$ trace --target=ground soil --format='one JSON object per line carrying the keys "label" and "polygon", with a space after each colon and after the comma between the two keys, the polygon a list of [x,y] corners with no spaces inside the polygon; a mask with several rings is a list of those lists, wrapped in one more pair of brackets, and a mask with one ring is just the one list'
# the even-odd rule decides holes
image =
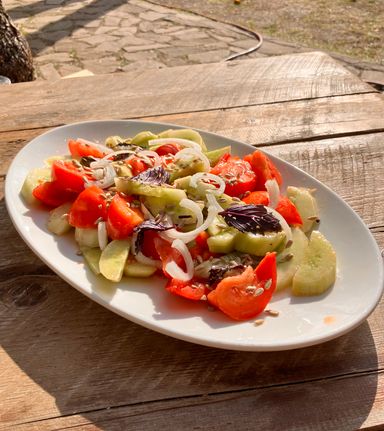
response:
{"label": "ground soil", "polygon": [[265,36],[269,36],[308,47],[321,49],[335,52],[367,61],[384,65],[384,0],[240,0],[240,4],[235,4],[234,0],[153,0],[159,4],[200,13],[219,20],[235,23],[260,32]]}

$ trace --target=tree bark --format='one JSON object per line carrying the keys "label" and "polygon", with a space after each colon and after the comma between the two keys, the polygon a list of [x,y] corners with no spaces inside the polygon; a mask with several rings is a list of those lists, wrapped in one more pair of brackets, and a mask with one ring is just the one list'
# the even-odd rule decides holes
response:
{"label": "tree bark", "polygon": [[11,19],[5,11],[1,0],[0,1],[0,75],[6,76],[13,82],[19,82],[30,81],[35,79],[32,55],[29,45],[25,38],[15,26]]}

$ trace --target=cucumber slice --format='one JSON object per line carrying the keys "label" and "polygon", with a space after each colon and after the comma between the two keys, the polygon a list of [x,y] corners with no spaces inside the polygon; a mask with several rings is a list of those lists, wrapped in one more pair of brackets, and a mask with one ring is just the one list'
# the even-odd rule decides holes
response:
{"label": "cucumber slice", "polygon": [[219,216],[216,216],[212,223],[207,229],[209,236],[213,236],[217,235],[221,233],[225,230],[229,228],[229,227],[225,222],[225,221],[223,217],[218,215]]}
{"label": "cucumber slice", "polygon": [[36,168],[29,171],[25,179],[22,187],[20,193],[24,200],[30,205],[37,203],[38,201],[33,195],[32,193],[35,187],[36,187],[43,182],[51,180],[51,169],[47,167],[43,168]]}
{"label": "cucumber slice", "polygon": [[313,231],[310,238],[308,246],[304,254],[303,259],[296,272],[293,278],[292,289],[292,294],[299,296],[319,295],[323,293],[332,286],[336,279],[336,254],[330,242],[318,231]]}
{"label": "cucumber slice", "polygon": [[128,178],[116,178],[115,180],[117,191],[129,194],[133,194],[147,196],[152,196],[161,198],[169,202],[177,203],[182,199],[187,197],[185,191],[177,188],[161,186],[155,186],[147,184],[143,184]]}
{"label": "cucumber slice", "polygon": [[87,263],[89,267],[96,275],[100,275],[100,270],[99,263],[102,251],[98,248],[80,247],[80,251],[81,251],[86,263]]}
{"label": "cucumber slice", "polygon": [[73,227],[69,224],[67,215],[73,203],[69,202],[64,204],[63,204],[51,211],[48,219],[47,226],[48,230],[53,233],[57,235],[62,235],[69,231]]}
{"label": "cucumber slice", "polygon": [[284,289],[288,287],[292,284],[292,280],[298,267],[302,260],[306,249],[308,246],[308,238],[301,229],[297,228],[292,228],[292,244],[289,248],[284,250],[281,254],[278,255],[278,261],[284,259],[287,255],[292,254],[293,256],[290,260],[281,262],[277,264],[277,281],[276,290],[278,291]]}
{"label": "cucumber slice", "polygon": [[214,236],[210,236],[207,241],[210,252],[215,253],[229,253],[234,250],[235,245],[236,233],[232,231],[225,231]]}
{"label": "cucumber slice", "polygon": [[274,251],[282,244],[285,239],[285,233],[281,231],[279,232],[267,232],[263,235],[259,234],[247,233],[237,233],[235,241],[235,249],[240,252],[252,254],[258,256],[264,256],[268,252]]}
{"label": "cucumber slice", "polygon": [[147,265],[137,262],[128,261],[125,263],[124,270],[124,275],[130,277],[142,278],[146,278],[151,276],[156,272],[157,268],[153,266]]}
{"label": "cucumber slice", "polygon": [[77,243],[81,246],[92,248],[100,247],[99,246],[98,236],[98,232],[97,228],[75,228],[75,239]]}
{"label": "cucumber slice", "polygon": [[53,163],[54,162],[60,160],[71,160],[72,158],[72,156],[66,155],[58,155],[56,156],[52,156],[44,160],[44,164],[49,167],[51,167]]}
{"label": "cucumber slice", "polygon": [[148,141],[158,138],[158,136],[149,131],[143,131],[134,136],[131,141],[130,144],[138,146],[145,148],[148,148]]}
{"label": "cucumber slice", "polygon": [[102,252],[99,263],[100,272],[103,276],[109,280],[114,282],[118,282],[121,280],[128,255],[130,246],[130,242],[126,240],[112,240],[106,247]]}
{"label": "cucumber slice", "polygon": [[231,153],[231,148],[230,146],[226,146],[218,149],[206,152],[205,154],[210,162],[211,166],[214,166],[224,154],[229,153]]}
{"label": "cucumber slice", "polygon": [[293,203],[296,207],[302,219],[303,223],[302,230],[306,233],[310,231],[314,226],[319,218],[319,213],[316,200],[312,194],[311,189],[290,186],[287,189],[287,196]]}
{"label": "cucumber slice", "polygon": [[170,173],[170,182],[173,183],[176,179],[192,175],[199,172],[204,172],[204,165],[201,159],[197,159],[194,155],[187,156],[183,161],[178,161],[175,163],[170,163],[167,167],[167,169]]}
{"label": "cucumber slice", "polygon": [[170,129],[160,133],[158,136],[160,138],[174,138],[185,139],[190,140],[199,144],[204,152],[206,152],[207,148],[201,136],[197,131],[190,129]]}

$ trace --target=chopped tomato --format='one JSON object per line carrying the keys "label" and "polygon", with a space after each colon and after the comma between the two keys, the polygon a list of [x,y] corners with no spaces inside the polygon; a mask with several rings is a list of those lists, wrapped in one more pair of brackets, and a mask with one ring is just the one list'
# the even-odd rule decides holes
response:
{"label": "chopped tomato", "polygon": [[61,189],[55,181],[53,182],[44,182],[34,188],[33,192],[33,196],[44,204],[51,207],[57,207],[65,203],[75,199],[76,195],[74,193],[67,191]]}
{"label": "chopped tomato", "polygon": [[90,186],[79,194],[72,206],[68,216],[69,224],[76,227],[83,228],[93,228],[97,227],[97,220],[101,219],[105,220],[107,217],[107,207],[105,198],[103,198],[104,194],[103,190],[95,186]]}
{"label": "chopped tomato", "polygon": [[193,300],[200,300],[206,296],[209,291],[207,283],[205,283],[193,280],[187,281],[183,281],[174,279],[170,279],[167,284],[166,288],[169,292],[188,299]]}
{"label": "chopped tomato", "polygon": [[209,259],[210,257],[214,255],[214,254],[209,251],[207,240],[209,236],[207,232],[203,231],[203,232],[199,233],[195,239],[195,245],[190,248],[189,249],[189,250],[194,261],[199,255],[204,261]]}
{"label": "chopped tomato", "polygon": [[143,215],[139,209],[131,208],[129,202],[117,193],[113,198],[108,209],[107,220],[107,228],[108,236],[113,240],[117,240],[126,238],[132,234],[135,227],[144,221]]}
{"label": "chopped tomato", "polygon": [[91,175],[87,174],[83,168],[75,165],[72,161],[58,160],[53,162],[52,167],[52,178],[56,181],[58,185],[62,190],[66,190],[74,192],[79,193],[84,190],[85,179],[92,181],[93,179]]}
{"label": "chopped tomato", "polygon": [[132,157],[127,163],[131,168],[133,176],[135,176],[147,170],[149,166],[140,158],[138,157]]}
{"label": "chopped tomato", "polygon": [[172,143],[168,143],[170,144],[166,144],[162,145],[155,150],[156,152],[159,156],[163,156],[171,154],[174,155],[179,151],[180,151],[180,146],[176,144]]}
{"label": "chopped tomato", "polygon": [[170,277],[168,273],[165,271],[165,267],[169,262],[174,261],[182,270],[186,270],[185,262],[184,259],[178,250],[174,249],[169,242],[158,236],[154,238],[154,242],[156,250],[159,255],[161,262],[162,260],[163,271],[166,276]]}
{"label": "chopped tomato", "polygon": [[271,179],[275,179],[280,186],[282,183],[282,177],[279,171],[268,157],[262,151],[257,150],[252,154],[250,154],[244,157],[245,161],[249,162],[253,170],[256,175],[257,181],[255,189],[258,190],[265,190],[265,182]]}
{"label": "chopped tomato", "polygon": [[157,232],[153,230],[145,230],[143,234],[144,239],[141,248],[142,253],[146,256],[155,260],[160,260],[160,257],[156,249],[155,244],[155,238],[159,237]]}
{"label": "chopped tomato", "polygon": [[[284,196],[280,196],[278,203],[275,209],[279,213],[284,217],[288,224],[293,225],[302,225],[302,220],[300,214],[295,206],[288,198]],[[268,192],[264,191],[256,191],[249,194],[249,195],[242,199],[246,204],[250,204],[259,205],[257,204],[265,205],[269,205],[269,199]]]}
{"label": "chopped tomato", "polygon": [[108,154],[104,152],[100,149],[91,143],[87,143],[86,141],[80,140],[82,141],[70,139],[68,142],[68,147],[70,152],[73,157],[84,157],[91,156],[97,158],[101,158]]}
{"label": "chopped tomato", "polygon": [[276,287],[276,253],[268,253],[259,264],[254,271],[249,265],[242,274],[225,278],[217,285],[216,289],[208,294],[208,299],[212,305],[214,305],[231,318],[237,320],[246,320],[255,317],[263,311],[269,302]]}
{"label": "chopped tomato", "polygon": [[213,174],[220,176],[226,182],[225,193],[231,196],[238,196],[248,191],[254,191],[257,182],[256,176],[248,162],[237,157],[233,157],[226,153],[220,158],[218,162],[210,171]]}

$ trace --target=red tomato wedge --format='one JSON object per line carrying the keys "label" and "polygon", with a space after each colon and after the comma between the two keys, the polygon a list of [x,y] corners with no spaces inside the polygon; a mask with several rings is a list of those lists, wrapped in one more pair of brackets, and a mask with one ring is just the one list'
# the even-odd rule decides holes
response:
{"label": "red tomato wedge", "polygon": [[175,261],[180,268],[185,271],[186,269],[184,258],[182,256],[176,249],[172,248],[171,244],[167,241],[158,236],[154,238],[154,242],[156,250],[162,262],[163,270],[164,274],[168,277],[170,277],[168,273],[165,271],[165,267],[170,261]]}
{"label": "red tomato wedge", "polygon": [[257,150],[252,154],[250,154],[244,157],[244,160],[250,163],[253,171],[256,174],[257,180],[255,188],[257,190],[265,190],[265,182],[271,179],[275,179],[280,186],[282,183],[282,177],[279,171],[268,157],[268,156],[258,150]]}
{"label": "red tomato wedge", "polygon": [[44,182],[37,186],[33,191],[33,196],[44,204],[51,207],[57,207],[76,198],[76,194],[68,191],[62,190],[55,181],[53,182]]}
{"label": "red tomato wedge", "polygon": [[107,232],[109,237],[114,240],[124,239],[133,234],[133,228],[140,224],[145,220],[140,210],[130,207],[129,201],[125,199],[118,194],[116,194],[113,198],[108,209],[107,218]]}
{"label": "red tomato wedge", "polygon": [[91,156],[97,158],[101,158],[107,155],[107,152],[103,152],[101,149],[94,145],[83,140],[76,140],[70,139],[68,142],[68,147],[70,152],[73,157],[84,157]]}
{"label": "red tomato wedge", "polygon": [[146,171],[149,167],[141,158],[137,157],[132,157],[127,163],[131,168],[133,176],[135,176],[141,173],[142,172]]}
{"label": "red tomato wedge", "polygon": [[160,257],[156,249],[155,244],[155,238],[159,237],[157,232],[153,230],[146,230],[143,235],[144,237],[143,242],[141,248],[142,253],[146,256],[155,260],[160,260]]}
{"label": "red tomato wedge", "polygon": [[[282,215],[289,225],[302,225],[302,220],[300,214],[295,206],[288,198],[284,196],[280,196],[278,203],[275,209]],[[246,204],[250,204],[259,205],[257,204],[265,205],[269,205],[269,199],[267,191],[256,191],[249,194],[249,195],[242,199]]]}
{"label": "red tomato wedge", "polygon": [[201,300],[209,292],[208,285],[205,283],[193,280],[187,281],[187,282],[179,280],[174,279],[170,279],[167,284],[166,288],[169,292],[188,299],[193,300]]}
{"label": "red tomato wedge", "polygon": [[70,224],[75,227],[82,228],[97,228],[97,220],[101,219],[105,220],[107,217],[107,207],[105,198],[103,198],[104,192],[101,188],[94,186],[90,186],[79,194],[72,206],[68,216],[69,225]]}
{"label": "red tomato wedge", "polygon": [[256,176],[251,167],[250,163],[237,157],[233,157],[226,153],[220,158],[218,162],[209,172],[219,176],[226,182],[225,193],[231,196],[238,196],[248,191],[252,191],[255,189],[257,182]]}
{"label": "red tomato wedge", "polygon": [[235,320],[246,320],[255,317],[263,311],[269,302],[276,287],[276,253],[268,253],[259,264],[254,271],[249,265],[242,274],[225,278],[217,285],[216,289],[208,294],[208,299],[210,303],[218,308],[227,315]]}
{"label": "red tomato wedge", "polygon": [[163,156],[171,154],[171,155],[175,155],[180,149],[180,146],[176,144],[172,143],[168,143],[170,144],[166,144],[162,145],[155,150],[155,151],[159,156]]}
{"label": "red tomato wedge", "polygon": [[53,162],[52,167],[52,177],[57,183],[59,187],[63,190],[79,193],[84,190],[85,179],[93,181],[92,176],[86,173],[82,167],[77,167],[72,161],[58,160]]}

